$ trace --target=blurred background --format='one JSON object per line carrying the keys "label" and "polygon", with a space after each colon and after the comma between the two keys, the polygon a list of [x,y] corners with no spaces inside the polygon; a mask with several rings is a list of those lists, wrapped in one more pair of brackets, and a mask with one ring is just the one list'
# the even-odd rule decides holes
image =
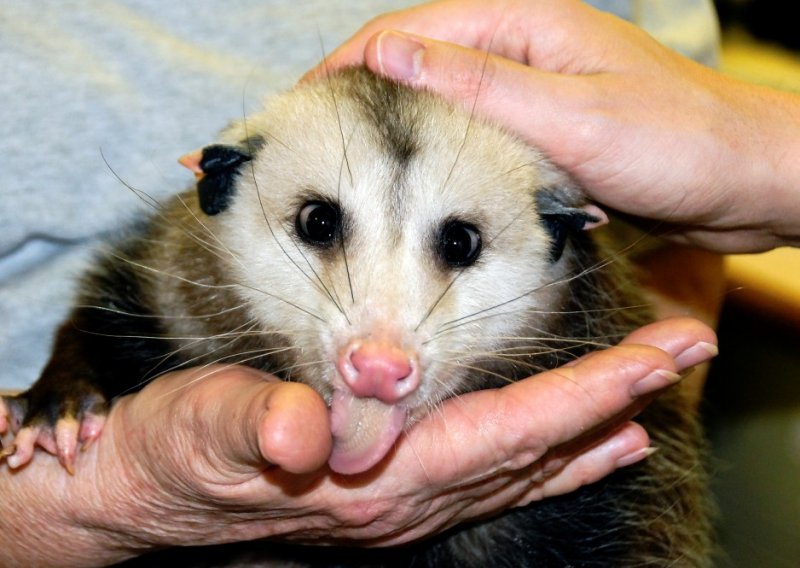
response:
{"label": "blurred background", "polygon": [[[730,256],[726,260],[728,285],[719,332],[721,355],[713,365],[707,388],[704,412],[714,451],[715,487],[721,511],[719,531],[724,555],[718,566],[742,568],[800,568],[800,249],[780,249],[766,254]],[[794,14],[797,3],[784,0],[716,0],[723,28],[722,71],[738,78],[800,93],[800,21]]]}

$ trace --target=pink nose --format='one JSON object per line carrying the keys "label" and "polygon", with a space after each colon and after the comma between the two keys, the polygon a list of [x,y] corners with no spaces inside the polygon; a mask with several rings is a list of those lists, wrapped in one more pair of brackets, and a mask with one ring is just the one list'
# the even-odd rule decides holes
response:
{"label": "pink nose", "polygon": [[419,377],[418,366],[414,358],[391,343],[376,341],[360,341],[352,343],[341,355],[338,366],[343,379],[356,397],[374,397],[388,404],[396,403],[414,391],[419,385]]}

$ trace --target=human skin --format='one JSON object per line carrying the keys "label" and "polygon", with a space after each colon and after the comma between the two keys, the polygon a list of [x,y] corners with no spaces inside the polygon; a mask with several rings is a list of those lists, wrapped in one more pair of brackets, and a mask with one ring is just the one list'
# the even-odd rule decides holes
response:
{"label": "human skin", "polygon": [[229,368],[197,381],[199,370],[184,371],[159,378],[137,394],[122,398],[113,406],[100,438],[76,459],[76,475],[70,476],[51,455],[40,454],[26,467],[0,475],[0,532],[5,538],[0,550],[0,566],[101,566],[165,546],[221,543],[265,537],[318,544],[335,542],[362,546],[383,546],[413,541],[464,521],[570,491],[647,457],[651,451],[646,431],[628,420],[658,392],[679,381],[678,372],[712,357],[716,351],[714,331],[694,319],[680,318],[659,322],[637,330],[616,347],[587,356],[571,364],[495,390],[472,393],[445,402],[440,411],[414,426],[401,438],[395,450],[376,470],[360,476],[338,476],[325,467],[331,443],[326,407],[315,392],[301,384],[279,382],[249,368]]}
{"label": "human skin", "polygon": [[737,81],[666,49],[638,27],[575,0],[499,1],[447,0],[381,16],[370,22],[307,76],[318,76],[343,66],[364,63],[375,72],[420,88],[430,89],[517,133],[571,174],[595,200],[615,210],[658,222],[658,229],[676,242],[719,252],[751,252],[800,243],[800,96]]}

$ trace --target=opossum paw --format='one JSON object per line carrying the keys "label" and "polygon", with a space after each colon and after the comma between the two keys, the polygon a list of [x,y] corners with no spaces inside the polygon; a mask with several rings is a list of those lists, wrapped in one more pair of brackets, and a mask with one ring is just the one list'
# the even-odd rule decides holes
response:
{"label": "opossum paw", "polygon": [[98,438],[104,425],[107,404],[101,396],[93,394],[82,397],[80,404],[68,400],[44,405],[38,405],[30,401],[26,395],[4,400],[6,422],[15,433],[14,442],[0,452],[0,460],[4,459],[11,469],[17,469],[27,464],[33,459],[34,451],[37,446],[56,456],[61,464],[70,474],[74,474],[76,455],[79,449],[85,450]]}

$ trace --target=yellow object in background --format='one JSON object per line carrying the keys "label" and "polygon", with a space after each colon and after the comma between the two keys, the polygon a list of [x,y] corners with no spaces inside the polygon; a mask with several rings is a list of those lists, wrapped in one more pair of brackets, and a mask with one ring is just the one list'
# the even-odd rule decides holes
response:
{"label": "yellow object in background", "polygon": [[[766,253],[753,255],[733,255],[726,258],[726,269],[730,285],[727,299],[745,304],[770,315],[800,326],[800,249],[783,248]],[[756,40],[743,30],[735,28],[724,33],[721,57],[721,69],[724,73],[742,80],[800,93],[800,56],[796,53],[775,45]]]}

